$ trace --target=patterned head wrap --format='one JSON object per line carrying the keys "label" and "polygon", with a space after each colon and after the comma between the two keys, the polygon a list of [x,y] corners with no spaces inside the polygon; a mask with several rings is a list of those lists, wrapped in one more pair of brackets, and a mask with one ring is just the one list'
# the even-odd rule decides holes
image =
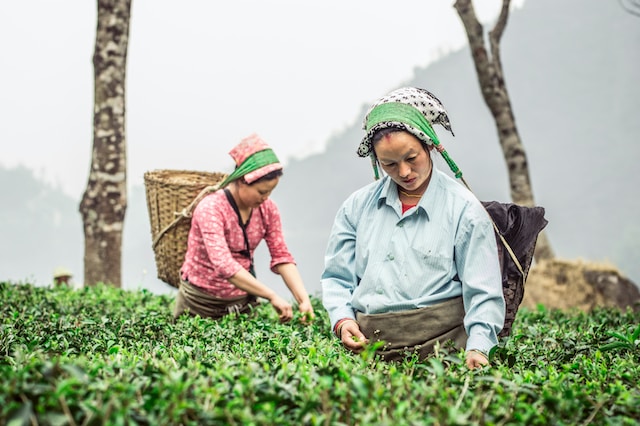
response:
{"label": "patterned head wrap", "polygon": [[440,124],[453,135],[450,122],[445,109],[441,102],[431,93],[424,89],[413,87],[404,87],[391,92],[374,103],[369,109],[363,121],[363,129],[367,132],[359,146],[357,152],[360,157],[373,156],[372,138],[377,131],[386,128],[396,128],[407,131],[427,145],[432,144],[439,145],[438,139],[432,127],[433,124]]}
{"label": "patterned head wrap", "polygon": [[229,152],[236,164],[236,168],[218,187],[223,188],[231,182],[243,177],[246,182],[250,184],[270,173],[277,170],[281,170],[283,167],[273,151],[261,137],[254,133],[244,139]]}

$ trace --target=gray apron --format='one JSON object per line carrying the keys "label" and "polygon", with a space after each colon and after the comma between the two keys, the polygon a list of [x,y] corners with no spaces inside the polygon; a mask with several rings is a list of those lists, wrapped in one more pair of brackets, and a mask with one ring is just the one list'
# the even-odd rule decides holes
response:
{"label": "gray apron", "polygon": [[373,343],[379,341],[386,342],[377,352],[385,361],[399,361],[417,352],[421,360],[434,353],[434,347],[438,341],[442,347],[447,341],[452,341],[455,347],[459,349],[466,346],[467,336],[463,323],[465,312],[462,297],[458,297],[438,304],[412,310],[374,314],[356,313],[356,318],[364,335]]}
{"label": "gray apron", "polygon": [[259,303],[255,296],[248,295],[227,299],[223,299],[215,297],[185,280],[181,280],[179,290],[176,299],[173,315],[175,319],[185,313],[195,316],[205,317],[214,319],[218,319],[226,315],[234,313],[250,313]]}

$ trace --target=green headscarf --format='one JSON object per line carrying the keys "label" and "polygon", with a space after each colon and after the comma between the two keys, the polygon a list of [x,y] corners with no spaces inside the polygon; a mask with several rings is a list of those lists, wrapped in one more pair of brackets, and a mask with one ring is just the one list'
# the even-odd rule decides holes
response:
{"label": "green headscarf", "polygon": [[243,163],[239,166],[230,174],[226,178],[219,186],[219,188],[224,188],[231,182],[271,164],[279,163],[279,161],[272,149],[268,148],[261,151],[256,152],[245,159]]}
{"label": "green headscarf", "polygon": [[[400,123],[406,125],[406,129],[424,143],[428,144],[430,140],[443,157],[457,178],[462,178],[462,173],[458,167],[441,144],[433,128],[422,112],[411,105],[397,102],[389,102],[377,105],[370,111],[367,117],[365,129],[368,135],[375,126],[382,123]],[[372,148],[371,149],[372,163],[375,178],[378,179],[379,175]]]}
{"label": "green headscarf", "polygon": [[[426,135],[435,145],[439,145],[439,141],[435,132],[429,122],[421,112],[411,105],[397,102],[390,102],[378,105],[372,109],[368,115],[365,129],[367,133],[376,125],[382,123],[398,122],[406,124],[417,129]],[[424,142],[429,143],[422,137],[418,138]]]}

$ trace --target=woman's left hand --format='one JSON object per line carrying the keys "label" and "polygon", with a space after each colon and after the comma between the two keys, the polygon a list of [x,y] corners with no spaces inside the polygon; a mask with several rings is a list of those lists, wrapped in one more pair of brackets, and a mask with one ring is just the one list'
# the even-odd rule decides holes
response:
{"label": "woman's left hand", "polygon": [[311,302],[308,300],[299,304],[299,310],[303,315],[302,322],[307,323],[312,321],[315,317],[314,309],[313,308]]}
{"label": "woman's left hand", "polygon": [[489,365],[489,360],[485,355],[478,351],[471,350],[466,352],[466,364],[469,369],[473,369],[488,365]]}

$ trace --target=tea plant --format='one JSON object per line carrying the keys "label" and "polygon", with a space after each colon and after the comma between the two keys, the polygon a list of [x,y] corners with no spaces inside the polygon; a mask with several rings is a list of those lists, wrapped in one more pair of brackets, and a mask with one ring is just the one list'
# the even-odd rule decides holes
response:
{"label": "tea plant", "polygon": [[613,331],[606,334],[608,335],[616,339],[616,340],[601,347],[601,351],[607,351],[619,349],[624,349],[634,351],[640,351],[640,323],[634,328],[630,326],[625,334]]}
{"label": "tea plant", "polygon": [[511,338],[503,340],[492,354],[492,366],[470,372],[464,364],[464,354],[444,347],[424,363],[412,358],[400,363],[385,363],[376,359],[374,346],[357,355],[348,353],[330,333],[328,318],[317,297],[312,299],[318,317],[306,326],[300,317],[281,325],[270,305],[260,305],[253,316],[226,317],[216,321],[191,316],[172,321],[172,298],[143,291],[131,292],[100,285],[75,291],[64,287],[51,289],[0,282],[0,424],[83,425],[103,424],[180,425],[351,425],[600,424],[631,425],[640,422],[640,355],[637,344],[640,314],[600,308],[591,314],[520,310]]}

